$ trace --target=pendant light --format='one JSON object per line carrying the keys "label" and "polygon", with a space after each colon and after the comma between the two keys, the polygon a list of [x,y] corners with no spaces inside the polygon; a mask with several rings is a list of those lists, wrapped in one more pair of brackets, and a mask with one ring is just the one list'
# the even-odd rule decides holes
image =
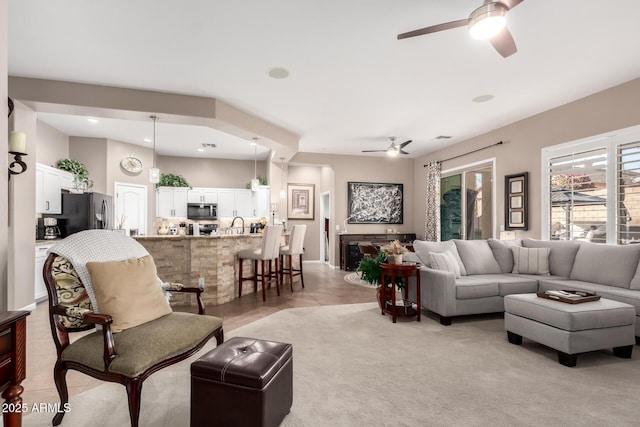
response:
{"label": "pendant light", "polygon": [[160,170],[156,167],[155,163],[156,151],[156,122],[158,117],[154,115],[149,116],[153,121],[153,159],[152,163],[153,167],[149,171],[149,182],[153,184],[157,184],[160,180]]}
{"label": "pendant light", "polygon": [[279,197],[282,199],[285,199],[287,194],[284,188],[284,157],[280,157],[281,165],[281,188],[279,193]]}
{"label": "pendant light", "polygon": [[257,139],[259,138],[254,137],[253,140],[252,144],[254,147],[254,177],[251,181],[251,189],[254,193],[255,192],[259,190],[259,181],[257,178]]}

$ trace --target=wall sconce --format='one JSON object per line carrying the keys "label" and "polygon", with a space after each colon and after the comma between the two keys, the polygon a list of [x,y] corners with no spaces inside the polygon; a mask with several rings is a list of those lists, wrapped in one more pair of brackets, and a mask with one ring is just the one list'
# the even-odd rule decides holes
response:
{"label": "wall sconce", "polygon": [[[26,134],[22,132],[12,131],[11,132],[9,144],[9,153],[14,156],[14,161],[9,164],[9,180],[12,175],[17,175],[22,173],[27,170],[27,164],[22,160],[22,156],[26,156]],[[20,170],[13,170],[14,167],[20,167]]]}

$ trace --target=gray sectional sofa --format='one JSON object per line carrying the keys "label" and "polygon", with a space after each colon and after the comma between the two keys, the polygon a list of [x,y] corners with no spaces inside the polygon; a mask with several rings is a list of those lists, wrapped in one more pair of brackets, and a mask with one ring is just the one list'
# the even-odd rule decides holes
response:
{"label": "gray sectional sofa", "polygon": [[[504,241],[490,239],[486,240],[454,240],[442,242],[413,241],[415,253],[405,256],[405,260],[412,260],[421,263],[421,306],[439,315],[441,324],[450,325],[452,317],[464,315],[499,312],[504,312],[504,295],[552,290],[578,290],[592,292],[605,298],[630,304],[636,308],[636,341],[640,344],[640,245],[617,246],[574,241],[543,241],[531,239]],[[460,276],[456,277],[457,271],[450,271],[436,263],[437,269],[432,266],[439,254],[445,253],[447,259],[452,259],[458,264]]]}

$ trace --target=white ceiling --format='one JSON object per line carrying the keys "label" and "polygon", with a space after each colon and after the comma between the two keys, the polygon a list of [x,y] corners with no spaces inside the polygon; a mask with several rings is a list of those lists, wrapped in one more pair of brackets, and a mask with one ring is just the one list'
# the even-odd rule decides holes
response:
{"label": "white ceiling", "polygon": [[[415,141],[405,148],[413,157],[455,143],[640,76],[640,0],[526,0],[510,12],[508,25],[519,51],[505,60],[487,42],[472,40],[464,28],[398,41],[396,34],[466,17],[483,1],[479,0],[330,0],[317,1],[281,0],[191,0],[187,2],[140,0],[83,1],[9,0],[9,74],[13,75],[161,91],[216,98],[301,135],[300,151],[359,155],[362,149],[386,149],[389,135]],[[171,144],[217,137],[212,133],[174,134],[158,125],[159,153],[171,149],[160,140],[171,133]],[[85,132],[82,120],[45,115],[41,118],[69,135]],[[132,137],[119,128],[114,139],[135,141],[150,123],[130,125]],[[267,69],[278,66],[289,69],[290,78],[278,80],[267,77]],[[496,97],[487,103],[473,103],[472,98],[490,93]],[[450,140],[436,141],[438,135],[451,135]]]}

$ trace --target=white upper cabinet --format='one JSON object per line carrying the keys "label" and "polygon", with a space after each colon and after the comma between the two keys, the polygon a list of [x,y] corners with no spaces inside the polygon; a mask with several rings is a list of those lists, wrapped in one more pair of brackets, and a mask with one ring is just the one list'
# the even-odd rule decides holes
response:
{"label": "white upper cabinet", "polygon": [[254,201],[255,212],[254,217],[263,217],[268,218],[270,213],[270,187],[266,186],[260,186],[259,190],[253,193]]}
{"label": "white upper cabinet", "polygon": [[159,187],[157,190],[156,205],[156,217],[187,217],[188,188],[184,187]]}
{"label": "white upper cabinet", "polygon": [[264,211],[263,203],[266,204],[266,209],[267,215],[269,210],[268,198],[269,188],[266,186],[261,186],[261,189],[255,193],[248,189],[218,189],[218,218],[226,218],[238,216],[245,217],[253,217],[266,216],[266,214],[259,214],[260,210]]}
{"label": "white upper cabinet", "polygon": [[69,189],[73,187],[73,175],[68,172],[42,164],[36,162],[36,213],[58,214],[62,214],[61,195],[61,189]]}
{"label": "white upper cabinet", "polygon": [[194,188],[188,191],[188,203],[218,203],[218,189],[214,188]]}

